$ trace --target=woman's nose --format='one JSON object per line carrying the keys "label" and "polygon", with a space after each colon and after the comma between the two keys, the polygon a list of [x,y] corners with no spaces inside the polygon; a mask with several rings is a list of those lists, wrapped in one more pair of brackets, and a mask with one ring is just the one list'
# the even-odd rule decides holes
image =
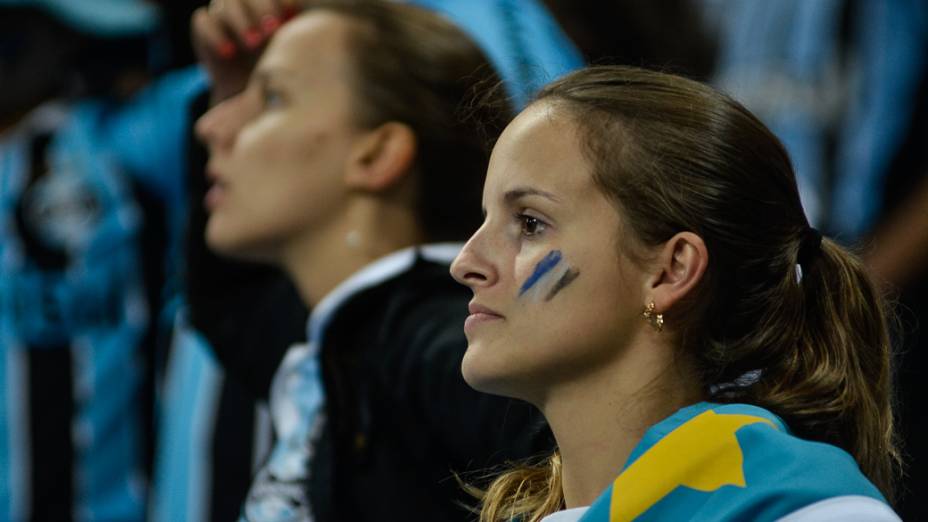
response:
{"label": "woman's nose", "polygon": [[496,283],[498,277],[496,269],[483,252],[481,229],[468,241],[455,259],[451,266],[451,275],[458,282],[473,289],[491,286]]}
{"label": "woman's nose", "polygon": [[206,145],[211,148],[225,148],[231,146],[234,142],[238,132],[247,118],[241,94],[223,101],[212,107],[198,119],[195,125],[195,132],[198,138]]}

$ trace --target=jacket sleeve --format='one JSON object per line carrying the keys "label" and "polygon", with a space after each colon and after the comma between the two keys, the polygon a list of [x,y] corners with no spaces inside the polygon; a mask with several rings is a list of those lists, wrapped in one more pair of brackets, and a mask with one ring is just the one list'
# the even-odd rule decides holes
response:
{"label": "jacket sleeve", "polygon": [[480,471],[508,462],[549,454],[554,447],[553,438],[539,411],[528,403],[478,392],[468,386],[461,375],[461,362],[467,345],[462,326],[466,315],[466,299],[450,299],[417,306],[406,322],[406,328],[400,329],[400,336],[408,339],[408,358],[400,388],[410,395],[406,398],[421,415],[433,441],[441,446],[441,451],[450,456],[455,472],[462,473]]}

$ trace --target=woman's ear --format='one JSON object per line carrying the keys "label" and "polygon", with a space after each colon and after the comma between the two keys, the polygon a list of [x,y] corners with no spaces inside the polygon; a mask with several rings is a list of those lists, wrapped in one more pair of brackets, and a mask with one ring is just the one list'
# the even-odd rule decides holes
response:
{"label": "woman's ear", "polygon": [[650,296],[649,301],[655,302],[655,310],[659,313],[664,313],[689,294],[701,280],[706,270],[708,262],[708,252],[704,242],[700,236],[691,232],[680,232],[675,235],[662,246],[654,265],[654,277],[650,279],[645,295]]}
{"label": "woman's ear", "polygon": [[349,155],[345,178],[346,184],[351,188],[363,191],[376,192],[384,191],[404,179],[413,166],[417,149],[416,135],[408,125],[396,122],[388,122],[363,135],[355,142]]}

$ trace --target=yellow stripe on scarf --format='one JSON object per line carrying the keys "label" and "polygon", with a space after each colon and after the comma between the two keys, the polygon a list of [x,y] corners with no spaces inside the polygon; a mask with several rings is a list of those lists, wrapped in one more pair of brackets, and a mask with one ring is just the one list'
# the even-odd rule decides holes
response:
{"label": "yellow stripe on scarf", "polygon": [[684,486],[701,491],[710,492],[727,485],[746,487],[742,466],[743,456],[735,432],[743,426],[758,423],[766,423],[776,428],[772,422],[762,417],[737,414],[717,414],[710,409],[676,428],[643,454],[614,480],[610,508],[610,522],[624,522],[633,520],[679,486]]}

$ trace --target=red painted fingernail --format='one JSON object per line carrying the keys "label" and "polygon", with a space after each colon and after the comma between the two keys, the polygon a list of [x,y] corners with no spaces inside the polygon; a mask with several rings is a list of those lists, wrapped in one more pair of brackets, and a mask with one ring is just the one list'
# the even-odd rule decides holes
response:
{"label": "red painted fingernail", "polygon": [[229,40],[225,40],[225,41],[221,43],[217,49],[218,54],[223,58],[227,59],[231,58],[235,55],[237,50],[235,43]]}
{"label": "red painted fingernail", "polygon": [[263,39],[263,35],[258,29],[254,28],[250,28],[244,33],[243,38],[245,43],[249,48],[253,49],[257,47],[262,43]]}
{"label": "red painted fingernail", "polygon": [[261,25],[265,35],[269,36],[275,32],[282,24],[281,20],[277,17],[272,15],[265,15],[261,21]]}

